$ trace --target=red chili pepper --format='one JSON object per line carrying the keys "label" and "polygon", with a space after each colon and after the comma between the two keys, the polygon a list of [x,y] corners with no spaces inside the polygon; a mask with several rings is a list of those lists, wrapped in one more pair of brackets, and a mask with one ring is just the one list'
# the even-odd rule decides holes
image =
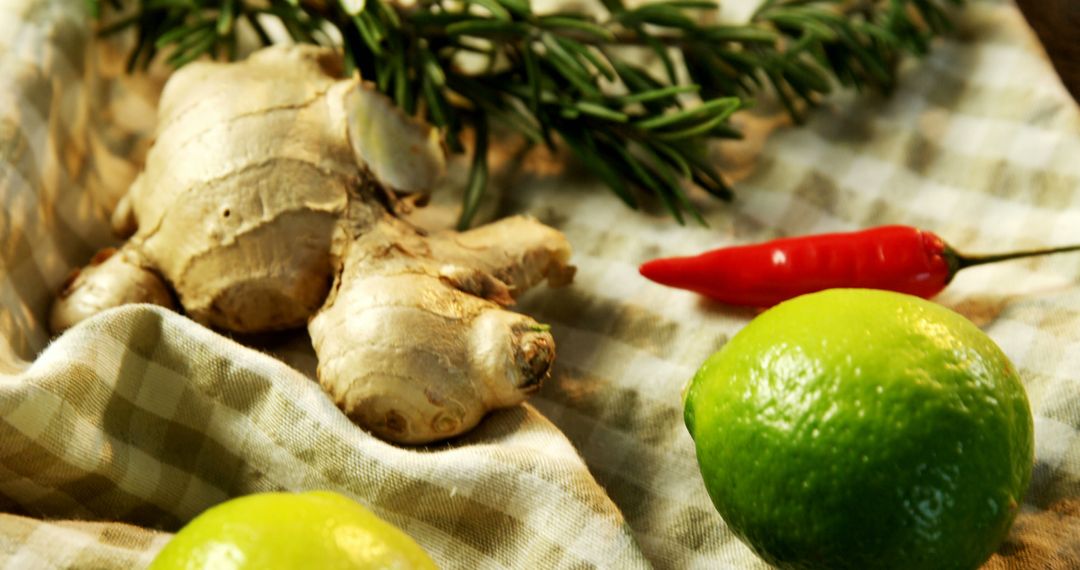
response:
{"label": "red chili pepper", "polygon": [[967,256],[957,253],[935,234],[912,227],[894,225],[847,233],[836,233],[780,239],[759,244],[717,249],[695,256],[658,259],[647,262],[639,268],[644,277],[661,284],[694,291],[727,304],[758,307],[767,307],[800,295],[831,288],[869,288],[890,290],[929,298],[941,291],[960,269],[976,265],[1024,257],[1079,250],[1080,245],[985,256]]}

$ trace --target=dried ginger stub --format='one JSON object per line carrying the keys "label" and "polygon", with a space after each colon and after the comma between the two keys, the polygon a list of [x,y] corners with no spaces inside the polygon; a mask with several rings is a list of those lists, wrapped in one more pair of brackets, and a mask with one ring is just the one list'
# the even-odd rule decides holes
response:
{"label": "dried ginger stub", "polygon": [[424,236],[388,209],[395,192],[429,189],[445,169],[445,156],[437,135],[429,127],[401,114],[390,101],[356,79],[337,79],[338,61],[333,51],[312,46],[276,46],[259,51],[241,63],[195,63],[175,73],[164,89],[159,110],[159,126],[144,169],[120,204],[113,222],[132,236],[119,250],[76,274],[54,304],[51,323],[56,333],[114,305],[143,301],[170,307],[174,296],[190,317],[214,328],[246,333],[285,329],[309,324],[321,384],[353,421],[386,439],[403,443],[423,443],[452,437],[470,429],[491,409],[517,405],[547,376],[556,350],[550,332],[530,318],[504,309],[520,293],[546,279],[557,286],[571,279],[570,248],[564,234],[527,217],[514,217],[466,232]]}

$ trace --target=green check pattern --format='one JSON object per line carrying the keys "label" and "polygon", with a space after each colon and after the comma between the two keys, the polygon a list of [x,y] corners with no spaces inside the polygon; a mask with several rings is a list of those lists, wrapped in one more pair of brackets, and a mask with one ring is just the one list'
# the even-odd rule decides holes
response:
{"label": "green check pattern", "polygon": [[[129,78],[122,70],[122,46],[93,38],[80,2],[60,0],[0,0],[0,444],[0,568],[133,568],[146,566],[174,531],[201,511],[230,497],[268,490],[333,489],[352,497],[415,537],[445,568],[766,568],[729,530],[708,501],[681,414],[680,391],[698,365],[754,316],[651,284],[635,273],[641,260],[776,237],[899,223],[936,231],[961,251],[976,253],[1080,242],[1080,114],[1012,2],[975,2],[962,14],[956,35],[923,60],[906,64],[899,90],[890,96],[837,94],[797,129],[765,102],[736,119],[749,132],[746,141],[718,146],[714,158],[736,179],[737,199],[729,205],[698,198],[711,227],[684,226],[657,215],[627,211],[593,179],[535,158],[494,180],[506,191],[498,213],[526,212],[565,231],[575,248],[576,282],[566,289],[530,291],[518,308],[552,325],[560,353],[553,376],[531,403],[493,414],[459,441],[423,448],[400,448],[379,441],[348,422],[311,379],[316,362],[304,334],[233,340],[171,312],[148,306],[121,307],[50,339],[45,324],[49,304],[68,272],[111,241],[107,215],[136,172],[152,132],[154,103],[166,70]],[[1035,411],[1037,461],[1031,488],[1013,532],[987,568],[1075,568],[1080,560],[1080,256],[1063,255],[967,270],[937,300],[969,317],[999,343],[1021,371]],[[443,194],[416,222],[438,226],[452,221],[455,197]]]}

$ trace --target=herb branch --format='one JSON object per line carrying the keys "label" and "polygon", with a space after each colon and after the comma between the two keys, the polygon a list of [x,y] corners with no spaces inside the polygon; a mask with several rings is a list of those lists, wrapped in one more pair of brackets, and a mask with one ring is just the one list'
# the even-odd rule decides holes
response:
{"label": "herb branch", "polygon": [[[341,46],[349,73],[358,71],[405,110],[438,126],[452,152],[466,152],[460,136],[466,127],[475,130],[472,161],[459,226],[468,227],[484,195],[488,177],[487,146],[491,123],[508,127],[532,143],[553,147],[560,141],[628,206],[638,209],[644,196],[655,196],[681,224],[687,215],[702,220],[685,191],[691,182],[721,200],[731,198],[731,189],[706,156],[709,139],[740,137],[727,119],[754,95],[771,90],[795,120],[837,86],[890,90],[896,78],[896,63],[906,54],[925,54],[932,39],[950,29],[949,9],[964,0],[766,0],[745,25],[712,24],[703,15],[718,8],[714,1],[667,0],[629,8],[622,0],[602,0],[605,12],[599,15],[566,11],[537,15],[526,0],[419,0],[410,5],[381,0],[88,0],[93,14],[103,20],[103,35],[134,27],[139,41],[129,57],[128,69],[145,68],[160,53],[177,68],[203,56],[236,58],[238,26],[249,26],[265,45],[272,41],[264,22],[276,18],[294,41]],[[640,62],[643,52],[657,60],[662,73]]]}

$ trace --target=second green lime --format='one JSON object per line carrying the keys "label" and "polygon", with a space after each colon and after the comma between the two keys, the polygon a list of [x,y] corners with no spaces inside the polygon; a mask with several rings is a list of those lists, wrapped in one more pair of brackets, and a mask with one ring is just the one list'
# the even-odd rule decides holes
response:
{"label": "second green lime", "polygon": [[998,346],[969,320],[934,303],[906,295],[870,290],[832,290],[796,298],[761,314],[702,365],[685,394],[685,420],[696,445],[699,464],[711,498],[728,526],[767,561],[783,568],[864,568],[975,569],[990,556],[1007,534],[1030,478],[1033,459],[1033,427],[1029,404],[1017,372]]}
{"label": "second green lime", "polygon": [[259,493],[232,499],[211,508],[196,517],[177,533],[152,562],[149,570],[366,570],[383,569],[406,570],[434,570],[436,565],[423,549],[410,537],[360,504],[338,493],[327,491],[311,491],[302,493],[274,492]]}

